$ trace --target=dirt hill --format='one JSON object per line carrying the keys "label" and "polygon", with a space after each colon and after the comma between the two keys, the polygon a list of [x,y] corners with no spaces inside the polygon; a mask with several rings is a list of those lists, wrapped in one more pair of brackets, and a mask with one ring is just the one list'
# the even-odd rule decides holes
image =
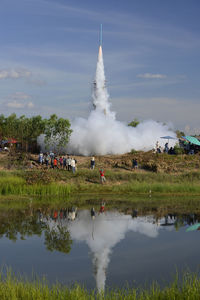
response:
{"label": "dirt hill", "polygon": [[[95,164],[97,168],[112,169],[120,169],[123,171],[130,171],[132,168],[132,160],[137,158],[139,167],[138,172],[145,171],[160,172],[175,173],[179,173],[187,171],[198,170],[200,169],[200,154],[190,155],[177,155],[159,154],[155,154],[151,152],[142,152],[131,153],[120,155],[113,155],[95,156]],[[38,162],[38,155],[34,154],[18,152],[19,153],[0,152],[0,169],[4,169],[41,168],[46,168],[46,166],[40,166]],[[79,156],[73,156],[77,161],[77,168],[89,169],[91,157]]]}

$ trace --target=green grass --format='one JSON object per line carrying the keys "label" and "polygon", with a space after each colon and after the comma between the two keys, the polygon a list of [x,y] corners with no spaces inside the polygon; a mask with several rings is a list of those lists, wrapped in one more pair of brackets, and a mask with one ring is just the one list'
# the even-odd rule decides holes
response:
{"label": "green grass", "polygon": [[162,289],[157,283],[153,283],[149,289],[138,288],[138,289],[133,288],[115,289],[98,294],[95,290],[89,291],[77,284],[69,288],[61,285],[59,283],[49,286],[45,279],[29,281],[22,278],[18,278],[9,271],[5,277],[1,273],[0,280],[0,300],[66,300],[84,300],[88,299],[93,300],[132,300],[185,300],[199,300],[200,290],[200,281],[196,274],[189,273],[185,274],[182,279],[175,278],[174,282]]}
{"label": "green grass", "polygon": [[99,174],[97,170],[93,171],[84,169],[79,171],[74,175],[70,172],[62,170],[54,170],[14,171],[0,171],[0,195],[22,195],[26,196],[30,195],[43,196],[66,196],[70,194],[76,193],[106,194],[104,193],[121,194],[149,194],[151,190],[151,194],[163,194],[174,195],[178,194],[182,195],[187,194],[200,195],[200,172],[198,171],[187,172],[177,175],[163,173],[143,172],[137,172],[108,170],[106,173],[106,177],[107,181],[105,185],[101,185],[99,179]]}

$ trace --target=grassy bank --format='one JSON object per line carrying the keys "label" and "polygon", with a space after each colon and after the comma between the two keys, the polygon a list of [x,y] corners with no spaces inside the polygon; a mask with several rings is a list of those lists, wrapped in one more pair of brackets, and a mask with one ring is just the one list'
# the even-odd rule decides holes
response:
{"label": "grassy bank", "polygon": [[89,299],[91,300],[106,299],[112,300],[116,299],[143,300],[173,300],[171,299],[178,300],[191,299],[189,300],[199,299],[200,291],[200,281],[196,275],[190,274],[185,275],[181,281],[176,280],[168,286],[162,289],[155,283],[148,289],[133,289],[135,288],[118,289],[106,292],[105,295],[96,293],[95,291],[88,291],[84,288],[77,285],[73,287],[69,288],[57,284],[50,287],[45,280],[41,281],[34,281],[32,282],[19,279],[8,273],[6,278],[0,278],[0,299],[3,300],[41,300],[62,300],[66,299],[79,300]]}
{"label": "grassy bank", "polygon": [[75,174],[62,170],[45,170],[21,170],[10,171],[4,170],[0,172],[0,195],[5,195],[58,196],[67,196],[71,194],[83,193],[98,194],[135,194],[133,195],[146,194],[187,195],[200,195],[200,171],[195,171],[187,172],[179,174],[172,174],[145,172],[137,172],[114,170],[108,170],[106,174],[107,182],[103,185],[100,184],[98,170],[93,171],[89,170],[80,170]]}

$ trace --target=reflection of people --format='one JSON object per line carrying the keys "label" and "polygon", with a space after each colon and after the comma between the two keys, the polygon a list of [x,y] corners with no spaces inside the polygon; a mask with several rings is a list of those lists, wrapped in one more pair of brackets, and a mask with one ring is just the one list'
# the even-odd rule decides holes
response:
{"label": "reflection of people", "polygon": [[102,202],[100,207],[100,211],[98,212],[103,213],[105,212],[105,204],[106,203]]}
{"label": "reflection of people", "polygon": [[53,219],[56,221],[58,217],[58,211],[56,209],[53,214]]}
{"label": "reflection of people", "polygon": [[132,218],[137,218],[138,214],[138,210],[136,209],[134,209],[132,213]]}
{"label": "reflection of people", "polygon": [[72,208],[70,212],[69,210],[68,216],[68,220],[73,221],[74,221],[77,215],[77,208],[73,207]]}
{"label": "reflection of people", "polygon": [[100,181],[102,185],[105,181],[106,183],[105,173],[104,169],[101,169],[99,170],[100,174]]}
{"label": "reflection of people", "polygon": [[95,211],[94,206],[91,210],[91,216],[93,220],[95,217]]}

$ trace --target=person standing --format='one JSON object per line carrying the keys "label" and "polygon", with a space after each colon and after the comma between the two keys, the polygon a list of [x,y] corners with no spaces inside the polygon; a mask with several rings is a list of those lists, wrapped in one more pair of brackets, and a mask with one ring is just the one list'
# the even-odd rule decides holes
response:
{"label": "person standing", "polygon": [[49,166],[50,159],[51,159],[49,154],[47,152],[46,159],[46,163],[47,169]]}
{"label": "person standing", "polygon": [[55,157],[53,161],[53,164],[54,168],[58,168],[58,161],[56,157]]}
{"label": "person standing", "polygon": [[164,152],[167,153],[168,153],[169,150],[168,143],[165,144]]}
{"label": "person standing", "polygon": [[67,167],[67,162],[65,157],[63,157],[63,169],[66,169]]}
{"label": "person standing", "polygon": [[67,160],[67,168],[69,172],[71,169],[71,159],[69,155],[68,156],[66,162]]}
{"label": "person standing", "polygon": [[95,166],[95,159],[96,158],[92,157],[91,162],[91,169],[94,170]]}
{"label": "person standing", "polygon": [[63,167],[63,159],[61,155],[59,159],[60,166],[61,170]]}
{"label": "person standing", "polygon": [[101,169],[99,170],[100,174],[100,181],[102,185],[105,181],[106,183],[105,173],[104,169]]}
{"label": "person standing", "polygon": [[73,174],[75,174],[76,168],[76,163],[74,158],[72,158],[71,161],[71,167]]}
{"label": "person standing", "polygon": [[43,154],[44,153],[40,152],[39,157],[39,162],[41,166],[43,163]]}
{"label": "person standing", "polygon": [[137,159],[133,159],[132,162],[132,169],[138,169],[138,164]]}

